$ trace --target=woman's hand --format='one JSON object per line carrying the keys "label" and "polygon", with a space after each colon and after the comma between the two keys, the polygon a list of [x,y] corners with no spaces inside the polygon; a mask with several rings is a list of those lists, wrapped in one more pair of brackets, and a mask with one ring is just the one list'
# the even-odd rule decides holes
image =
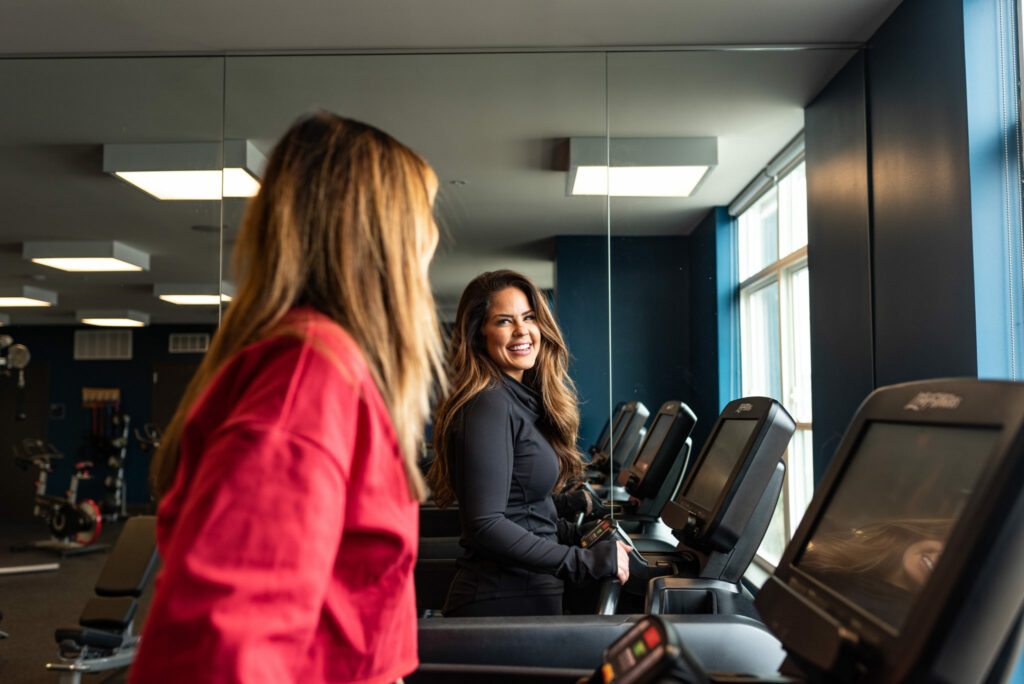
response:
{"label": "woman's hand", "polygon": [[617,577],[621,584],[625,585],[629,577],[629,553],[631,547],[620,541],[616,541],[617,549]]}

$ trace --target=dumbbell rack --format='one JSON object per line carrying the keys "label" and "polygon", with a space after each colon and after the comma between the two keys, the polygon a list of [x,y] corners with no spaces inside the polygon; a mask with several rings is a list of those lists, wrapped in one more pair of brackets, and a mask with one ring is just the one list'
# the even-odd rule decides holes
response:
{"label": "dumbbell rack", "polygon": [[111,461],[117,460],[117,467],[112,469],[114,473],[107,478],[115,478],[115,487],[111,488],[114,500],[113,512],[109,512],[104,515],[105,521],[115,521],[119,519],[127,518],[127,499],[125,469],[125,461],[128,449],[130,418],[129,414],[120,414],[122,423],[119,437],[120,445],[118,454],[109,458],[108,465],[112,465]]}

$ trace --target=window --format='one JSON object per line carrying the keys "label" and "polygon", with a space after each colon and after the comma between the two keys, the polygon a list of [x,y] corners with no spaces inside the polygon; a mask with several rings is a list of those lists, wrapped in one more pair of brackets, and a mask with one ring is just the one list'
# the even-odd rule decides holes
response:
{"label": "window", "polygon": [[786,482],[775,514],[758,554],[760,562],[776,565],[809,503],[813,492],[809,292],[807,249],[807,221],[805,165],[799,160],[752,204],[738,215],[738,242],[741,361],[741,391],[743,396],[761,395],[778,399],[796,420],[797,429],[784,458],[787,465]]}

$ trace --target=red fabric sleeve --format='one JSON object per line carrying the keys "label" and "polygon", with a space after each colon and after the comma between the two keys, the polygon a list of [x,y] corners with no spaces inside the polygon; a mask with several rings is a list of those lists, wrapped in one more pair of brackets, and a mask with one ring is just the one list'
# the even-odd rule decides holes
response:
{"label": "red fabric sleeve", "polygon": [[332,455],[317,443],[267,423],[238,423],[226,425],[210,436],[189,487],[159,581],[158,591],[147,620],[146,633],[131,676],[134,682],[294,682],[306,659],[316,630],[341,539],[345,511],[347,467],[336,454],[351,454],[352,444],[341,445]]}

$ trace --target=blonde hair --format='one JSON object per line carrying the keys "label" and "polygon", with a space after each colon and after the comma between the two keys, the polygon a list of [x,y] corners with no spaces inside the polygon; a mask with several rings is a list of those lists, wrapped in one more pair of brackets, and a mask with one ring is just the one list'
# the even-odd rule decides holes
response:
{"label": "blonde hair", "polygon": [[436,409],[433,436],[435,457],[427,476],[435,502],[441,507],[449,506],[455,499],[451,476],[451,464],[448,457],[449,438],[457,413],[474,396],[502,380],[502,372],[487,353],[483,327],[496,294],[512,286],[522,291],[535,313],[542,338],[535,366],[524,372],[523,383],[540,394],[544,410],[539,427],[556,452],[559,463],[559,476],[555,489],[560,489],[569,478],[580,475],[583,469],[582,460],[576,446],[579,423],[578,401],[574,384],[568,374],[568,349],[544,297],[527,277],[509,270],[482,273],[468,285],[461,296],[452,333],[447,364],[452,390]]}
{"label": "blonde hair", "polygon": [[275,327],[292,307],[306,304],[335,321],[354,339],[389,412],[401,447],[410,494],[421,501],[426,490],[417,465],[424,425],[429,414],[431,386],[436,377],[443,392],[441,341],[427,271],[439,235],[431,213],[438,180],[426,162],[409,148],[372,126],[323,111],[300,117],[283,136],[272,153],[258,195],[249,203],[235,249],[233,267],[241,285],[168,427],[152,465],[151,484],[158,498],[172,486],[178,465],[182,431],[189,412],[219,370],[242,348],[276,333]]}

